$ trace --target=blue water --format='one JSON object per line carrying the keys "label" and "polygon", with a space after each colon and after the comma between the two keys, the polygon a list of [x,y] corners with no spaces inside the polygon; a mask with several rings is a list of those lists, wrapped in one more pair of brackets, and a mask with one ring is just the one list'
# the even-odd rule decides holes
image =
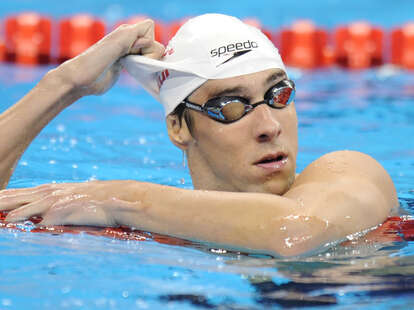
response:
{"label": "blue water", "polygon": [[[284,307],[322,309],[409,309],[414,307],[414,242],[380,243],[355,247],[335,247],[322,254],[300,259],[276,259],[221,253],[204,245],[193,247],[172,246],[149,241],[143,242],[115,240],[87,235],[49,235],[2,230],[0,236],[0,309],[272,309]],[[84,98],[63,112],[44,129],[23,156],[8,187],[24,187],[53,182],[79,182],[88,180],[133,179],[188,188],[192,187],[187,168],[183,167],[181,153],[169,142],[160,105],[135,85],[129,77],[123,75],[120,82],[104,96]],[[414,214],[414,86],[414,75],[410,72],[380,69],[351,72],[334,69],[304,72],[291,69],[290,74],[297,84],[297,106],[299,121],[299,142],[298,171],[322,154],[339,149],[359,150],[375,157],[387,170],[395,182],[403,212]],[[12,3],[4,1],[0,4],[0,14],[31,9],[57,16],[85,10],[110,19],[126,16],[141,6],[143,12],[166,20],[210,10],[242,15],[258,15],[267,24],[277,26],[297,16],[312,17],[320,23],[328,26],[352,19],[367,18],[386,27],[409,20],[413,11],[413,1],[396,1],[392,3],[377,1],[346,1],[345,8],[356,6],[359,10],[339,12],[339,1],[317,1],[314,8],[308,1],[282,2],[275,5],[275,19],[267,8],[271,2],[266,1],[250,10],[248,2],[203,2],[204,9],[187,1],[155,4],[148,2],[106,1],[61,3],[55,7],[49,2],[16,1]],[[31,89],[48,68],[23,68],[10,65],[0,65],[0,113]],[[333,14],[316,13],[324,4]]]}

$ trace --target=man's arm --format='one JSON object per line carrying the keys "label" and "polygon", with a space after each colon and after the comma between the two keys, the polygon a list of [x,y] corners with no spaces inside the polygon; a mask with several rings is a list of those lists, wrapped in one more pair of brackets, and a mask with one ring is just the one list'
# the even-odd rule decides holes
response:
{"label": "man's arm", "polygon": [[111,87],[117,80],[121,69],[118,59],[126,55],[139,53],[148,57],[160,59],[164,51],[164,47],[159,43],[154,41],[154,26],[152,21],[147,20],[137,24],[121,26],[80,55],[64,63],[44,76],[37,86],[12,107],[0,115],[0,189],[5,188],[13,172],[18,160],[31,142],[44,127],[59,113],[78,99],[86,95],[101,94]]}
{"label": "man's arm", "polygon": [[6,187],[10,178],[19,159],[30,143],[44,127],[61,111],[75,101],[79,97],[72,92],[72,86],[60,81],[55,71],[51,71],[38,84],[38,85],[16,104],[0,115],[0,189]]}
{"label": "man's arm", "polygon": [[119,225],[127,225],[138,229],[170,235],[182,238],[216,243],[227,247],[285,256],[297,255],[311,251],[327,243],[344,238],[348,235],[379,225],[386,219],[392,208],[398,205],[395,189],[390,178],[383,168],[372,158],[362,153],[345,151],[327,154],[309,165],[300,175],[292,188],[283,196],[255,193],[240,193],[188,190],[153,184],[130,181],[92,182],[81,184],[60,184],[44,186],[32,189],[11,190],[0,193],[0,209],[13,209],[22,206],[9,214],[7,220],[16,221],[35,215],[43,215],[45,225],[65,224],[110,226]]}
{"label": "man's arm", "polygon": [[384,222],[393,208],[398,206],[397,196],[392,180],[380,164],[366,154],[349,151],[341,151],[325,155],[309,165],[300,175],[292,188],[282,196],[254,193],[236,193],[178,190],[168,187],[155,187],[151,185],[140,189],[138,208],[132,208],[140,211],[136,213],[125,212],[121,208],[113,213],[116,224],[125,224],[147,230],[185,238],[208,241],[241,249],[285,256],[299,255],[314,250],[323,245],[346,238],[346,236],[372,228]]}

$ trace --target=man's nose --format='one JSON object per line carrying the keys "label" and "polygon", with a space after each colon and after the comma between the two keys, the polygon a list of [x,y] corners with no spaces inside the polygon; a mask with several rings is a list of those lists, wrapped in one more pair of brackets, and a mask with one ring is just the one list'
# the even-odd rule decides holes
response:
{"label": "man's nose", "polygon": [[265,104],[260,104],[252,111],[250,116],[253,118],[253,123],[252,128],[255,139],[259,142],[268,142],[279,136],[281,133],[281,126],[276,116],[277,110],[271,108]]}

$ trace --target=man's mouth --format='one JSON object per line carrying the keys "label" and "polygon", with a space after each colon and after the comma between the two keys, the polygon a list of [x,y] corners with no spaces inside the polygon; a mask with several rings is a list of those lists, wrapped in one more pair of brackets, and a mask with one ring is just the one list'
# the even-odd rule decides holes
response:
{"label": "man's mouth", "polygon": [[279,153],[266,155],[256,162],[253,164],[268,171],[274,172],[280,170],[285,166],[288,161],[288,157],[287,154],[283,153]]}

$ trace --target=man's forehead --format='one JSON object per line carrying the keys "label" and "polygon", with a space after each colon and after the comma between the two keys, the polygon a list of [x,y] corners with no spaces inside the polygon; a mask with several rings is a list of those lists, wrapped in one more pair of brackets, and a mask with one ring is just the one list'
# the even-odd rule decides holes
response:
{"label": "man's forehead", "polygon": [[207,81],[202,87],[209,97],[216,97],[224,95],[228,93],[242,93],[246,92],[256,83],[262,84],[264,86],[278,82],[284,79],[286,79],[287,75],[283,70],[279,69],[272,69],[256,73],[244,75],[236,77],[223,79],[211,80]]}

